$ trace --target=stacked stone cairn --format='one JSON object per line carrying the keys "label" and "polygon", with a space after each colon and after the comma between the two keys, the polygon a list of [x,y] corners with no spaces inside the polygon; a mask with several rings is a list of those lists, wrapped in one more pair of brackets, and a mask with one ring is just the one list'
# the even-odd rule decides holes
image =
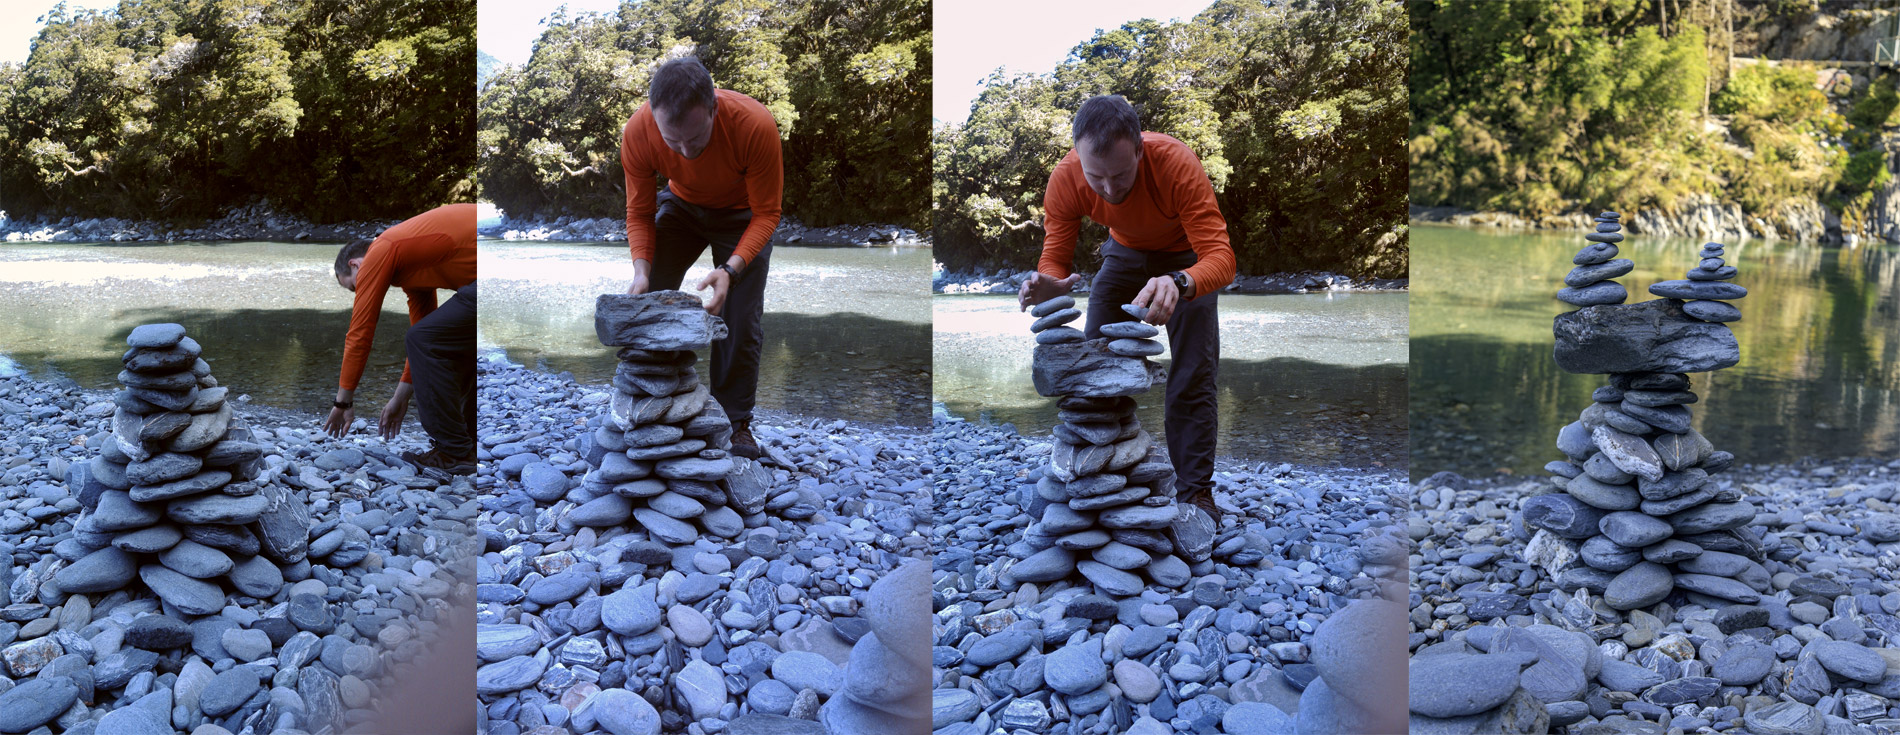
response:
{"label": "stacked stone cairn", "polygon": [[285,584],[284,567],[306,561],[308,510],[281,488],[251,482],[263,471],[262,450],[227,399],[228,389],[218,385],[194,340],[177,324],[149,324],[132,329],[118,379],[126,388],[115,395],[111,435],[90,462],[74,465],[67,480],[85,509],[71,536],[55,546],[55,553],[70,562],[54,575],[55,584],[66,594],[108,593],[142,582],[175,617],[218,614],[226,605],[225,583],[242,595],[267,601]]}
{"label": "stacked stone cairn", "polygon": [[727,539],[737,538],[746,528],[745,517],[763,512],[767,499],[762,466],[729,456],[731,423],[695,372],[696,353],[728,335],[723,320],[707,313],[696,296],[675,290],[634,295],[610,294],[598,296],[595,325],[601,343],[620,348],[609,411],[596,431],[582,436],[581,447],[589,469],[580,486],[565,495],[579,505],[565,517],[577,526],[614,527],[633,521],[656,539],[672,545],[692,544],[704,533]]}
{"label": "stacked stone cairn", "polygon": [[[861,614],[870,628],[852,647],[839,692],[822,706],[821,719],[829,733],[922,733],[930,731],[931,663],[930,565],[919,560],[905,561],[870,587]],[[796,733],[795,723],[785,723],[786,728],[770,732]]]}
{"label": "stacked stone cairn", "polygon": [[1714,609],[1737,603],[1754,603],[1771,590],[1760,534],[1750,526],[1756,510],[1736,489],[1718,487],[1709,477],[1729,467],[1734,455],[1717,449],[1693,428],[1689,406],[1698,400],[1687,375],[1733,366],[1739,359],[1738,344],[1725,322],[1739,317],[1732,305],[1715,300],[1745,296],[1743,287],[1721,281],[1734,277],[1735,269],[1722,263],[1720,244],[1704,246],[1702,263],[1683,281],[1665,281],[1650,287],[1662,299],[1624,305],[1622,287],[1607,279],[1631,270],[1630,260],[1614,260],[1617,214],[1605,211],[1558,298],[1584,307],[1555,318],[1555,361],[1566,372],[1609,376],[1579,420],[1560,429],[1557,446],[1567,459],[1546,464],[1558,492],[1531,497],[1522,504],[1522,521],[1535,532],[1525,554],[1554,578],[1558,587],[1569,592],[1588,589],[1616,611],[1647,608],[1680,593],[1683,600]]}
{"label": "stacked stone cairn", "polygon": [[[1019,560],[1007,573],[1010,584],[1064,580],[1077,571],[1105,594],[1121,597],[1138,595],[1149,581],[1170,588],[1183,588],[1190,580],[1190,563],[1204,563],[1211,554],[1215,523],[1196,507],[1175,503],[1174,472],[1163,451],[1136,418],[1136,398],[1162,377],[1160,366],[1145,359],[1162,351],[1155,327],[1135,320],[1102,325],[1103,338],[1088,340],[1080,330],[1065,325],[1081,317],[1072,297],[1062,296],[1035,306],[1033,378],[1036,389],[1042,396],[1060,398],[1051,460],[1022,504],[1036,520],[1008,551]],[[1124,310],[1139,320],[1146,309],[1124,305]]]}

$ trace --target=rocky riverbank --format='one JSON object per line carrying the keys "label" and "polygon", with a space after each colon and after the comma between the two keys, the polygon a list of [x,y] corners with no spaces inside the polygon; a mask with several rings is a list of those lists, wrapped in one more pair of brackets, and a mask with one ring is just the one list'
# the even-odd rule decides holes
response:
{"label": "rocky riverbank", "polygon": [[[250,482],[261,494],[288,497],[306,513],[304,560],[283,567],[282,580],[269,595],[234,592],[206,604],[213,614],[188,614],[141,587],[94,594],[68,594],[56,580],[81,518],[81,489],[68,484],[113,436],[114,395],[14,374],[0,382],[0,549],[7,553],[0,655],[6,674],[0,695],[0,732],[141,733],[337,732],[378,727],[378,709],[396,713],[417,693],[418,669],[467,666],[433,653],[460,647],[445,627],[472,594],[474,487],[464,479],[445,484],[417,475],[393,454],[421,442],[413,432],[393,447],[373,438],[364,421],[342,440],[322,434],[314,417],[258,410],[233,386],[229,406],[249,427],[263,467]],[[215,544],[258,544],[243,525],[216,537],[192,534]]]}
{"label": "rocky riverbank", "polygon": [[[1280,273],[1252,276],[1239,274],[1222,293],[1255,294],[1291,294],[1333,292],[1404,291],[1408,288],[1408,279],[1367,279],[1320,271],[1293,273]],[[933,294],[1016,294],[1030,271],[1003,268],[992,270],[986,269],[952,272],[936,263],[933,273]],[[1087,294],[1094,273],[1085,273],[1073,289],[1075,294]]]}
{"label": "rocky riverbank", "polygon": [[373,237],[401,220],[345,222],[317,225],[297,216],[278,213],[267,200],[252,204],[231,208],[220,218],[209,221],[175,221],[69,217],[54,221],[23,222],[9,219],[0,211],[0,239],[9,242],[151,242],[230,240],[237,241],[325,241],[342,242]]}
{"label": "rocky riverbank", "polygon": [[[873,224],[840,225],[828,227],[806,227],[794,216],[784,215],[772,239],[773,244],[803,246],[907,247],[930,246],[928,236],[897,225]],[[626,241],[626,224],[623,219],[607,217],[594,218],[574,217],[521,220],[505,217],[488,221],[478,227],[478,235],[506,240],[582,242]]]}
{"label": "rocky riverbank", "polygon": [[[1192,565],[1179,590],[1155,585],[1118,600],[1094,590],[1079,577],[1046,584],[1007,584],[1014,558],[1008,551],[1035,521],[1026,510],[1054,446],[1048,437],[1022,437],[1011,427],[989,427],[939,415],[933,427],[935,510],[933,589],[935,594],[933,727],[941,735],[973,735],[1001,730],[1055,733],[1255,733],[1356,731],[1345,699],[1374,687],[1381,672],[1393,672],[1400,649],[1366,658],[1381,647],[1377,609],[1403,597],[1406,547],[1402,535],[1412,490],[1400,474],[1219,462],[1217,504],[1225,511],[1209,560]],[[1367,666],[1379,658],[1391,658],[1391,666]],[[1392,615],[1392,641],[1400,624]]]}
{"label": "rocky riverbank", "polygon": [[819,720],[863,714],[865,700],[904,689],[910,671],[867,642],[908,635],[892,624],[925,590],[919,565],[927,550],[929,497],[928,436],[913,430],[759,413],[751,427],[766,455],[759,462],[769,500],[733,539],[704,535],[691,543],[665,544],[634,523],[597,528],[576,523],[583,475],[590,469],[582,435],[595,433],[615,391],[513,365],[493,354],[480,366],[480,535],[486,551],[478,561],[478,689],[485,732],[497,735],[606,731],[619,735],[700,732],[740,735],[826,733]]}
{"label": "rocky riverbank", "polygon": [[[1871,222],[1859,231],[1844,231],[1839,214],[1816,201],[1782,203],[1770,212],[1746,212],[1737,203],[1716,201],[1710,194],[1693,194],[1673,210],[1642,206],[1626,212],[1625,229],[1631,233],[1659,237],[1697,238],[1731,243],[1752,238],[1827,243],[1855,243],[1862,239],[1880,239],[1883,232],[1900,238],[1900,228],[1891,228],[1883,222]],[[1589,231],[1593,224],[1593,213],[1575,212],[1535,217],[1506,212],[1482,212],[1450,206],[1415,206],[1410,207],[1410,222],[1510,229]]]}
{"label": "rocky riverbank", "polygon": [[[1740,493],[1756,510],[1750,527],[1760,534],[1760,552],[1740,547],[1707,563],[1733,565],[1724,575],[1760,591],[1753,602],[1704,607],[1687,600],[1680,591],[1658,604],[1623,612],[1604,604],[1602,590],[1559,591],[1554,574],[1577,559],[1561,545],[1531,544],[1520,510],[1525,500],[1552,491],[1548,482],[1503,476],[1474,481],[1443,471],[1419,484],[1408,532],[1416,547],[1411,558],[1410,641],[1414,682],[1427,670],[1442,685],[1412,691],[1411,709],[1447,718],[1435,732],[1627,732],[1874,733],[1900,730],[1900,584],[1900,460],[1849,459],[1770,466],[1739,465],[1709,479],[1720,491]],[[1466,676],[1475,667],[1495,672],[1509,658],[1522,674]]]}

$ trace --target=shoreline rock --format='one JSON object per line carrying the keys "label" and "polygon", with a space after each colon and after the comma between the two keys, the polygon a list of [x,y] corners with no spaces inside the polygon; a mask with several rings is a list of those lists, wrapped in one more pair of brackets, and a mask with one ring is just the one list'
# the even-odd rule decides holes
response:
{"label": "shoreline rock", "polygon": [[[931,245],[929,234],[896,225],[872,223],[839,225],[827,227],[807,227],[792,215],[783,215],[771,242],[775,245],[806,246],[903,247],[927,247]],[[625,219],[609,217],[573,217],[518,219],[504,216],[497,220],[488,220],[477,228],[479,236],[511,241],[594,242],[625,242]]]}
{"label": "shoreline rock", "polygon": [[693,532],[661,544],[634,522],[595,527],[573,522],[584,507],[568,494],[580,489],[600,416],[621,392],[493,359],[479,363],[479,534],[487,552],[477,562],[482,728],[488,732],[588,732],[598,728],[621,735],[667,732],[824,733],[829,723],[875,722],[898,701],[920,701],[914,687],[929,678],[887,645],[926,629],[892,622],[916,616],[921,575],[899,569],[927,555],[929,481],[923,463],[928,435],[899,427],[859,427],[839,421],[756,412],[752,428],[765,454],[744,477],[725,481],[740,504],[759,507],[732,538]]}
{"label": "shoreline rock", "polygon": [[[957,491],[936,493],[933,587],[937,592],[934,654],[940,678],[933,692],[933,728],[940,735],[973,735],[997,731],[1166,733],[1182,727],[1195,732],[1363,731],[1383,727],[1378,713],[1354,701],[1380,685],[1373,667],[1356,667],[1370,679],[1329,682],[1321,670],[1342,671],[1354,628],[1344,611],[1359,600],[1404,600],[1406,545],[1402,533],[1411,489],[1397,472],[1320,471],[1288,465],[1248,467],[1217,459],[1217,501],[1227,512],[1214,537],[1211,559],[1194,564],[1179,591],[1152,585],[1121,601],[1094,593],[1079,579],[1004,585],[1011,553],[1036,521],[1022,504],[1042,478],[1032,469],[1048,459],[1053,444],[1014,431],[937,415],[933,425],[934,484]],[[1392,635],[1392,667],[1404,655]]]}
{"label": "shoreline rock", "polygon": [[316,225],[298,216],[280,213],[265,199],[251,204],[232,207],[217,219],[200,223],[181,221],[67,217],[55,220],[18,221],[9,219],[0,211],[0,240],[7,242],[69,242],[74,243],[216,241],[224,240],[344,242],[372,238],[400,221],[353,221]]}
{"label": "shoreline rock", "polygon": [[[414,433],[392,448],[363,430],[340,440],[321,433],[316,417],[261,411],[239,396],[227,398],[231,425],[246,424],[257,453],[249,498],[276,498],[309,515],[270,532],[282,557],[291,558],[298,543],[310,545],[267,594],[263,570],[234,564],[239,594],[148,562],[165,594],[205,593],[206,599],[181,597],[185,604],[162,603],[139,586],[78,594],[61,589],[59,545],[74,537],[93,460],[115,436],[114,394],[23,376],[0,377],[0,466],[0,523],[10,571],[7,675],[23,682],[42,681],[58,710],[46,714],[57,731],[97,731],[312,732],[366,721],[420,675],[461,598],[472,594],[473,485],[465,480],[445,484],[417,475],[386,449],[409,449]],[[198,548],[248,544],[236,535],[185,526],[169,563],[208,574],[224,567]],[[155,548],[173,534],[163,531],[118,535],[136,550]],[[134,354],[127,359],[141,367],[169,362],[170,355]],[[137,339],[156,345],[174,335],[148,329]],[[82,682],[86,694],[67,697],[59,682]],[[19,715],[11,699],[0,705],[4,718]],[[175,553],[188,540],[194,554]]]}

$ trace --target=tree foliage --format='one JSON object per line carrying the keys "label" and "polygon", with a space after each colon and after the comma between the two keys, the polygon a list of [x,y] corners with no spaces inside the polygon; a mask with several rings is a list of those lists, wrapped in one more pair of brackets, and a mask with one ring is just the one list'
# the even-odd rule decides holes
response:
{"label": "tree foliage", "polygon": [[[1411,202],[1538,215],[1648,206],[1671,209],[1694,193],[1763,213],[1789,200],[1821,200],[1854,222],[1886,179],[1880,131],[1894,121],[1897,102],[1892,74],[1881,73],[1861,91],[1840,83],[1817,90],[1817,68],[1797,63],[1744,63],[1727,72],[1731,4],[1698,0],[1665,6],[1652,0],[1437,0],[1412,4]],[[1774,13],[1814,13],[1785,2]]]}
{"label": "tree foliage", "polygon": [[185,220],[218,215],[224,208],[266,196],[282,210],[318,221],[401,217],[450,201],[467,201],[473,194],[474,1],[335,0],[318,3],[285,3],[268,0],[123,0],[116,9],[71,11],[63,2],[49,13],[24,65],[0,65],[0,205],[16,218],[65,215]]}
{"label": "tree foliage", "polygon": [[[1121,94],[1135,106],[1145,129],[1171,134],[1199,154],[1211,178],[1243,273],[1321,269],[1399,278],[1406,273],[1406,15],[1402,4],[1388,0],[1310,0],[1270,5],[1262,0],[1220,0],[1188,22],[1141,20],[1095,33],[1050,74],[991,75],[963,123],[933,129],[934,173],[932,191],[934,245],[938,259],[951,268],[1033,265],[1042,245],[1041,206],[1049,172],[1070,147],[1070,117],[1083,100],[1098,94]],[[1083,231],[1082,268],[1107,231],[1092,225]]]}
{"label": "tree foliage", "polygon": [[708,68],[716,85],[755,97],[773,113],[783,139],[785,175],[784,211],[812,225],[875,221],[921,226],[925,217],[926,146],[931,46],[929,0],[647,0],[622,4],[617,14],[551,15],[527,65],[499,68],[480,94],[478,146],[481,194],[511,216],[624,216],[625,194],[618,149],[622,127],[643,100],[652,72],[667,59],[695,53]]}

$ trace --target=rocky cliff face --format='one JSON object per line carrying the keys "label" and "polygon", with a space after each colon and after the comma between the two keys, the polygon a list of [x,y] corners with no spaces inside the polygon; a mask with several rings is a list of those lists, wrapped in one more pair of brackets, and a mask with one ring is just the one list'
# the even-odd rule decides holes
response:
{"label": "rocky cliff face", "polygon": [[1895,8],[1875,9],[1850,8],[1836,13],[1828,9],[1810,15],[1792,17],[1768,16],[1752,24],[1737,23],[1736,54],[1775,59],[1817,61],[1873,61],[1878,42],[1889,34],[1894,14],[1900,10]]}

